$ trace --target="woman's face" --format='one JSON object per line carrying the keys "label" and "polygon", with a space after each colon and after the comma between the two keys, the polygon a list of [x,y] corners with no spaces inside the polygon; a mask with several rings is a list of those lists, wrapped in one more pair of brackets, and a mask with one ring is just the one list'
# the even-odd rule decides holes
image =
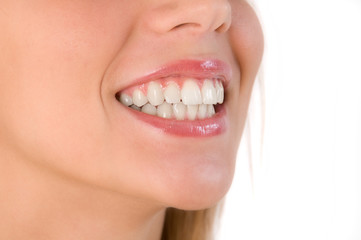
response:
{"label": "woman's face", "polygon": [[[0,8],[0,124],[1,128],[0,143],[1,151],[11,153],[14,161],[26,160],[43,169],[96,186],[118,192],[129,197],[140,198],[161,206],[171,206],[186,209],[197,209],[211,206],[221,199],[228,189],[232,180],[237,150],[245,120],[252,87],[261,59],[263,50],[263,39],[259,23],[251,7],[243,0],[132,0],[2,0]],[[160,85],[163,92],[173,82],[175,97],[180,91],[183,104],[189,96],[191,103],[183,105],[174,103],[164,105],[160,115],[168,116],[172,119],[152,116],[127,107],[116,98],[126,92],[134,102],[142,101],[139,91],[147,95],[151,81]],[[221,92],[215,88],[215,82],[225,85],[224,102],[216,107],[216,114],[211,116],[212,109],[207,106],[207,112],[202,117],[197,95],[200,91],[203,102],[206,95]],[[175,106],[185,110],[184,120],[175,119]],[[202,90],[205,79],[209,79],[214,88]],[[156,99],[162,98],[155,89],[153,94]],[[196,117],[192,117],[192,110],[199,108]],[[150,114],[155,108],[150,106]]]}

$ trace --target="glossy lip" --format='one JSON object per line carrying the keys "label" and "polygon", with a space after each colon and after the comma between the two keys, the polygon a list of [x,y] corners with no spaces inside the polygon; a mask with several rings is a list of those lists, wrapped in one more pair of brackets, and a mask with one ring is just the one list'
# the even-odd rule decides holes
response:
{"label": "glossy lip", "polygon": [[222,81],[223,86],[225,90],[228,86],[232,75],[232,71],[231,66],[220,60],[216,59],[208,59],[206,60],[182,60],[176,61],[161,67],[158,69],[144,76],[137,79],[130,84],[126,87],[117,91],[117,93],[122,91],[124,89],[137,85],[141,85],[150,81],[168,77],[186,77],[202,79],[211,79],[216,78]]}
{"label": "glossy lip", "polygon": [[222,106],[217,113],[213,117],[200,120],[186,120],[166,119],[151,115],[143,113],[133,109],[129,108],[136,118],[159,129],[163,132],[169,134],[185,137],[209,137],[218,135],[223,133],[227,129],[226,114],[226,109]]}
{"label": "glossy lip", "polygon": [[[216,114],[210,118],[198,120],[187,120],[165,119],[140,112],[127,107],[130,112],[139,120],[149,124],[167,134],[186,137],[209,137],[219,135],[225,132],[227,128],[227,113],[224,102],[222,105],[217,105]],[[163,66],[147,75],[135,80],[135,81],[126,88],[143,84],[150,81],[167,77],[176,76],[198,78],[205,79],[216,78],[221,80],[225,90],[229,84],[232,74],[231,67],[224,62],[216,59],[208,59],[206,60],[180,60]]]}

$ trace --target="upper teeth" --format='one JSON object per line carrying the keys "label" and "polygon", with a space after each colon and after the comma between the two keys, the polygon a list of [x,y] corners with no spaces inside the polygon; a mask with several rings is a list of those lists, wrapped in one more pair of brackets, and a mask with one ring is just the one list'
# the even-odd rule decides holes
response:
{"label": "upper teeth", "polygon": [[160,84],[156,82],[150,82],[148,86],[147,96],[149,103],[155,106],[157,106],[163,103],[164,101],[164,94],[162,93],[162,89]]}
{"label": "upper teeth", "polygon": [[[132,107],[134,109],[139,109],[143,112],[152,115],[156,115],[160,117],[167,118],[174,117],[179,120],[188,119],[190,120],[199,119],[210,117],[215,114],[214,105],[218,103],[222,104],[224,100],[224,91],[222,83],[218,80],[211,80],[207,79],[203,81],[203,85],[199,88],[199,81],[192,79],[186,79],[183,83],[181,89],[175,81],[171,81],[163,84],[155,81],[150,82],[145,86],[135,87],[132,92],[126,90],[121,93],[118,100],[124,105]],[[142,90],[146,88],[146,92]]]}
{"label": "upper teeth", "polygon": [[137,89],[133,92],[133,102],[136,106],[140,107],[146,104],[148,101],[147,97],[145,96],[141,90]]}
{"label": "upper teeth", "polygon": [[185,104],[190,105],[202,104],[202,99],[201,92],[196,82],[192,80],[186,80],[183,85],[183,87],[181,91],[182,102]]}
{"label": "upper teeth", "polygon": [[181,93],[179,87],[175,82],[170,82],[166,88],[165,87],[164,93],[164,97],[166,101],[166,102],[171,103],[180,103],[181,99]]}
{"label": "upper teeth", "polygon": [[213,82],[209,80],[205,80],[202,87],[201,92],[202,90],[202,95],[203,103],[206,104],[216,104],[217,102],[216,88],[214,87]]}

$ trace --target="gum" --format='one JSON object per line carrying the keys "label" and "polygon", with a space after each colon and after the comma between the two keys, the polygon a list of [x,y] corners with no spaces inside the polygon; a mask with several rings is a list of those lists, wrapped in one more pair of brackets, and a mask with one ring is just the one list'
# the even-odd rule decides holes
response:
{"label": "gum", "polygon": [[218,79],[198,79],[194,78],[178,77],[166,77],[168,78],[159,79],[138,85],[130,87],[121,91],[120,93],[124,93],[130,96],[132,96],[133,92],[137,89],[143,92],[144,95],[147,95],[147,91],[149,83],[152,82],[156,82],[160,84],[163,91],[164,91],[167,86],[172,82],[175,82],[178,86],[180,90],[182,89],[183,85],[183,83],[187,80],[191,80],[195,81],[198,85],[199,89],[201,89],[205,80],[212,80],[214,88],[215,86],[215,82],[218,81],[222,84],[222,81]]}

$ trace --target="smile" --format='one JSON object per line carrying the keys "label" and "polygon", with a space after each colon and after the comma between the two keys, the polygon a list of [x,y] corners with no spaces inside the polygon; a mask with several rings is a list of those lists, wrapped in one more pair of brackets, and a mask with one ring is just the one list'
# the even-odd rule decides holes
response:
{"label": "smile", "polygon": [[185,60],[164,67],[150,75],[137,81],[132,85],[116,93],[115,97],[122,105],[126,107],[141,120],[161,129],[165,132],[185,136],[211,136],[219,134],[225,130],[226,122],[225,118],[226,112],[224,106],[225,90],[231,74],[228,65],[220,61],[211,60],[205,61]]}
{"label": "smile", "polygon": [[212,117],[215,113],[215,105],[223,103],[224,97],[224,89],[220,80],[216,79],[209,79],[177,78],[171,77],[157,81],[153,81],[124,90],[117,95],[117,99],[124,105],[147,114],[157,116],[162,118],[182,120],[186,119],[190,120],[201,119]]}

